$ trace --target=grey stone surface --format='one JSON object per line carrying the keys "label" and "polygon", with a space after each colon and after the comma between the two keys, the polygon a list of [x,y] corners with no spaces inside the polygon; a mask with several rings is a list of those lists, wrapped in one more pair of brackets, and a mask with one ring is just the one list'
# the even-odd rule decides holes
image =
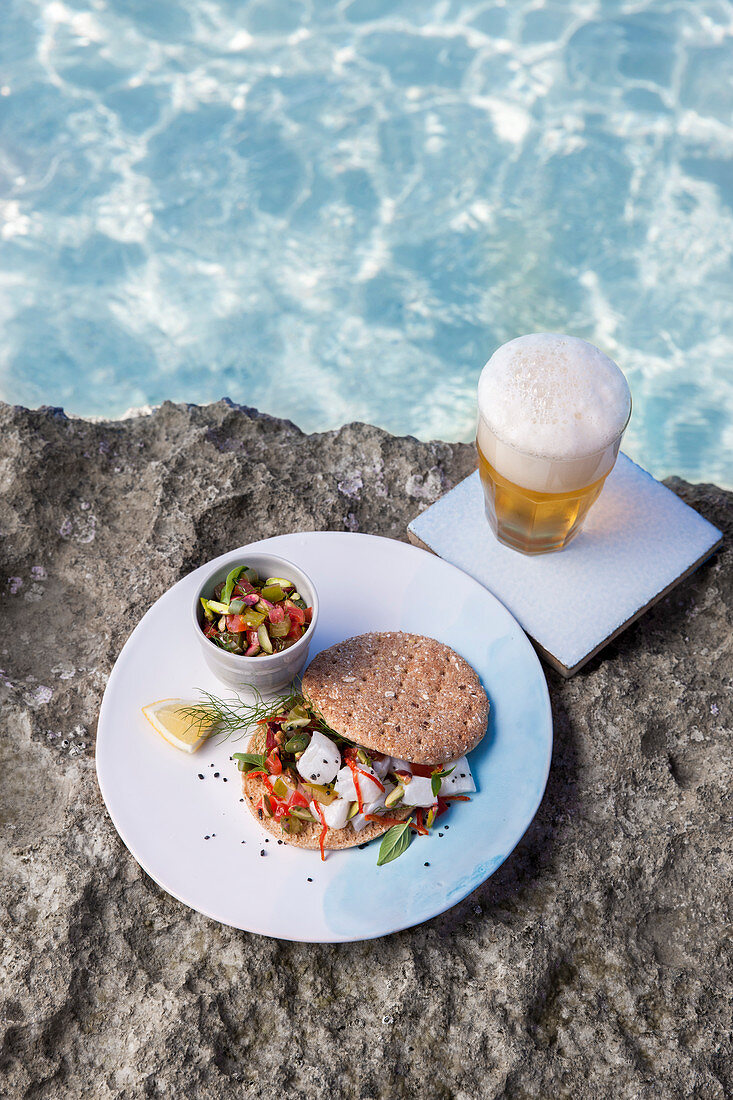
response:
{"label": "grey stone surface", "polygon": [[[731,1095],[731,803],[733,557],[729,545],[568,683],[549,672],[556,741],[547,795],[523,842],[493,877],[460,905],[421,927],[361,945],[307,946],[270,940],[224,928],[169,898],[142,872],[113,831],[96,784],[93,756],[96,718],[107,675],[125,639],[151,602],[187,571],[223,550],[258,537],[295,529],[363,530],[404,539],[406,522],[473,468],[471,447],[394,438],[363,424],[309,438],[292,425],[222,403],[203,408],[169,405],[140,419],[92,424],[47,409],[34,412],[0,405],[0,580],[2,595],[0,834],[2,932],[0,1094],[4,1097],[422,1097],[722,1098]],[[673,482],[673,488],[731,536],[733,497],[717,488]]]}

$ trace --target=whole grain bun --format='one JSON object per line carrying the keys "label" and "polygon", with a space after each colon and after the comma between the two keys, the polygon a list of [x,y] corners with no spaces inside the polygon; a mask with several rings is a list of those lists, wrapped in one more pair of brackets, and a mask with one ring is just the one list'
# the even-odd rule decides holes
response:
{"label": "whole grain bun", "polygon": [[[278,839],[295,846],[311,849],[318,849],[322,825],[304,822],[302,832],[297,835],[289,835],[282,827],[280,823],[259,813],[256,807],[262,795],[268,792],[260,776],[251,777],[245,772],[242,776],[242,786],[246,804],[261,826]],[[388,830],[390,825],[370,821],[361,832],[357,833],[348,825],[342,830],[328,829],[323,846],[328,850],[344,849],[367,843]],[[263,753],[266,749],[266,733],[258,729],[251,738],[248,751],[255,753]],[[408,816],[412,808],[404,807],[389,813],[389,818],[402,820]]]}
{"label": "whole grain bun", "polygon": [[474,668],[448,646],[429,637],[401,632],[365,633],[339,643],[317,654],[303,675],[303,690],[332,728],[358,745],[415,763],[439,765],[457,759],[476,746],[486,732],[490,704]]}

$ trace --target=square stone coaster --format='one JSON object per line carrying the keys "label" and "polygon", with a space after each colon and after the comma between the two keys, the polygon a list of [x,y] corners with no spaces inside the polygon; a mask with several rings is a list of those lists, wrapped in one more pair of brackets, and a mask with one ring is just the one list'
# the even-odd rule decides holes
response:
{"label": "square stone coaster", "polygon": [[497,542],[485,516],[483,491],[477,470],[409,524],[410,541],[433,552],[463,570],[489,589],[511,612],[534,641],[544,658],[564,676],[571,676],[623,630],[706,560],[722,543],[721,532],[622,453],[581,531],[564,551],[528,557]]}

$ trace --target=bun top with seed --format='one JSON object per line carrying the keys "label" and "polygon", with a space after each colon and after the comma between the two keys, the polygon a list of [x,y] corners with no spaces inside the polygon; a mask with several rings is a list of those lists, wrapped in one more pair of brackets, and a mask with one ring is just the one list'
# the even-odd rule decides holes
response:
{"label": "bun top with seed", "polygon": [[303,690],[333,729],[361,746],[415,763],[442,764],[459,758],[476,746],[486,732],[489,710],[489,701],[474,669],[450,647],[429,637],[401,632],[366,633],[340,642],[316,655],[303,676]]}

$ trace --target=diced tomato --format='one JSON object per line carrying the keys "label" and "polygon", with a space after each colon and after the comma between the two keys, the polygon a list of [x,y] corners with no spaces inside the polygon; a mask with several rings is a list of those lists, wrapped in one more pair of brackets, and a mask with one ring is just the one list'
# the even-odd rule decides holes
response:
{"label": "diced tomato", "polygon": [[267,758],[267,764],[271,775],[281,775],[283,769],[278,750],[274,748]]}
{"label": "diced tomato", "polygon": [[308,800],[301,792],[294,790],[291,794],[289,800],[290,806],[295,807],[308,808],[309,804]]}
{"label": "diced tomato", "polygon": [[307,607],[304,612],[305,618],[305,622],[308,623],[312,622],[313,608],[311,607]]}
{"label": "diced tomato", "polygon": [[287,639],[296,640],[300,639],[302,635],[302,628],[296,621],[292,621],[290,630],[287,636],[286,635]]}
{"label": "diced tomato", "polygon": [[305,623],[305,613],[304,609],[297,607],[291,600],[286,600],[284,606],[291,620],[295,623],[302,625]]}
{"label": "diced tomato", "polygon": [[212,638],[217,636],[217,631],[213,623],[206,621],[204,627],[204,633],[207,638]]}
{"label": "diced tomato", "polygon": [[226,620],[227,630],[232,633],[241,633],[247,631],[249,628],[244,618],[240,615],[227,615]]}
{"label": "diced tomato", "polygon": [[268,615],[270,622],[273,623],[283,622],[285,619],[285,611],[281,604],[276,604],[269,610]]}
{"label": "diced tomato", "polygon": [[268,725],[266,737],[266,747],[268,752],[273,750],[277,747],[276,730],[272,725]]}
{"label": "diced tomato", "polygon": [[240,577],[233,588],[233,595],[242,597],[243,596],[252,593],[256,591],[253,585],[244,577]]}

